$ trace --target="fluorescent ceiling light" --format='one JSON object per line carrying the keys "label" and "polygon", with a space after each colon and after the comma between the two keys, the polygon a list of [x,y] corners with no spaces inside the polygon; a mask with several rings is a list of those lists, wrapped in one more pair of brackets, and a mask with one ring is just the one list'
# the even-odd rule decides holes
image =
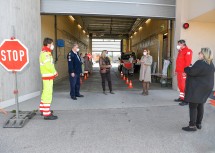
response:
{"label": "fluorescent ceiling light", "polygon": [[148,24],[151,20],[152,19],[147,19],[145,23]]}
{"label": "fluorescent ceiling light", "polygon": [[72,17],[74,16],[69,16],[69,17],[72,21],[76,20]]}
{"label": "fluorescent ceiling light", "polygon": [[78,24],[78,27],[81,28],[81,26],[82,25]]}

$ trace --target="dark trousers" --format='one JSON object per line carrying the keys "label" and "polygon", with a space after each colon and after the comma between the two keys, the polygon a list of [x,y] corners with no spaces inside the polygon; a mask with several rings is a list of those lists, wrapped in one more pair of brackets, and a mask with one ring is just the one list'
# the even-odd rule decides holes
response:
{"label": "dark trousers", "polygon": [[110,92],[112,91],[112,87],[111,76],[110,71],[105,72],[107,73],[101,73],[102,83],[102,87],[104,92],[105,90],[105,80],[109,81],[108,82],[108,84]]}
{"label": "dark trousers", "polygon": [[194,103],[189,103],[190,119],[189,125],[192,126],[196,126],[196,124],[201,124],[203,118],[204,110],[204,103],[200,104]]}
{"label": "dark trousers", "polygon": [[71,97],[75,97],[80,95],[80,74],[75,74],[74,78],[73,76],[72,78],[71,73],[69,78],[70,82],[70,95]]}

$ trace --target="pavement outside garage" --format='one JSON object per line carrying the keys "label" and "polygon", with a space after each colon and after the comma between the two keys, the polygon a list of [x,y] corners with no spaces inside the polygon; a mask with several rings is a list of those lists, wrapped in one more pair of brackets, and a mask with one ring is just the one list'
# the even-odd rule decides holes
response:
{"label": "pavement outside garage", "polygon": [[[98,68],[88,78],[82,82],[81,93],[86,97],[80,98],[76,101],[71,100],[69,94],[69,84],[68,79],[63,80],[55,85],[53,103],[52,108],[59,119],[55,121],[46,121],[38,114],[32,119],[21,129],[14,129],[0,128],[0,153],[39,153],[43,152],[48,153],[115,153],[215,153],[215,124],[214,120],[215,112],[215,108],[208,104],[205,105],[205,113],[203,123],[203,129],[193,133],[188,133],[181,130],[181,127],[188,125],[189,117],[188,106],[182,107],[172,100],[178,97],[178,92],[165,87],[161,88],[159,84],[152,83],[149,97],[141,95],[141,84],[138,80],[138,74],[130,77],[133,81],[133,89],[129,89],[115,68],[112,72],[113,87],[115,94],[111,94],[105,95],[102,94],[101,80]],[[40,101],[40,96],[36,98],[20,103],[20,110],[32,110],[37,109]],[[2,125],[8,117],[0,115],[0,125]],[[5,109],[9,111],[15,109],[15,105]]]}

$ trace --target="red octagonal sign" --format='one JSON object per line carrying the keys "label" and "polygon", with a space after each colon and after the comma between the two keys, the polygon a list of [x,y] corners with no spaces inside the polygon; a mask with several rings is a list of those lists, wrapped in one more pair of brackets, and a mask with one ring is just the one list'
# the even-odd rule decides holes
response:
{"label": "red octagonal sign", "polygon": [[12,40],[7,39],[3,41],[0,46],[0,64],[8,71],[22,71],[22,70],[29,62],[28,50],[20,41],[16,39]]}

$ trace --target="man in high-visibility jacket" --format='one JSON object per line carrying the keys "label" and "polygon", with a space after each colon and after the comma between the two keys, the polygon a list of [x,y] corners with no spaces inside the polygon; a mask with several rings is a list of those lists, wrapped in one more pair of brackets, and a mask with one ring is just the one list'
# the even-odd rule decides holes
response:
{"label": "man in high-visibility jacket", "polygon": [[178,99],[175,99],[176,102],[181,102],[180,105],[183,106],[188,104],[188,103],[184,101],[185,93],[185,86],[186,78],[186,74],[183,69],[191,65],[192,59],[192,50],[187,47],[185,40],[179,40],[178,43],[177,47],[178,51],[178,54],[176,62],[176,67],[175,71],[177,76],[178,85],[179,91],[180,89],[180,94]]}
{"label": "man in high-visibility jacket", "polygon": [[44,45],[40,54],[40,70],[43,82],[43,88],[40,105],[40,111],[43,115],[45,120],[54,120],[58,118],[58,117],[53,115],[53,113],[50,109],[50,108],[52,101],[53,85],[53,81],[58,75],[58,74],[54,66],[52,54],[51,53],[54,48],[53,41],[51,38],[45,38],[43,44]]}

